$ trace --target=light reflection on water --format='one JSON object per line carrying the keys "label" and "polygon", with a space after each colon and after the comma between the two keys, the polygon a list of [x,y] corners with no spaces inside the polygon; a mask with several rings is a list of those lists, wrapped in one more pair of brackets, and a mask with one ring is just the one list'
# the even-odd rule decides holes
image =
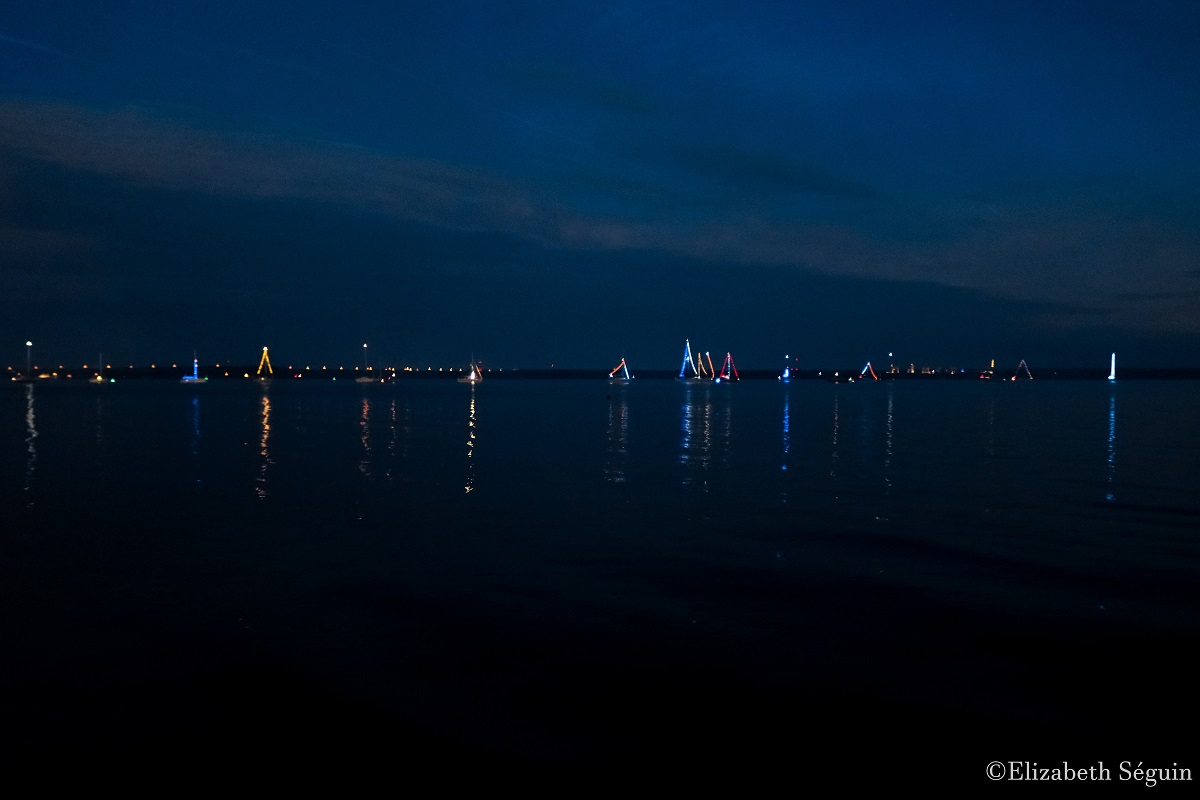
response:
{"label": "light reflection on water", "polygon": [[698,484],[705,485],[708,479],[708,471],[712,460],[713,440],[713,401],[710,387],[706,384],[696,385],[689,383],[684,384],[684,400],[680,410],[680,419],[682,431],[679,462],[685,469],[681,480],[684,485]]}
{"label": "light reflection on water", "polygon": [[839,464],[839,444],[840,422],[839,404],[840,400],[840,392],[835,390],[833,401],[832,430],[831,455],[829,473],[830,478],[836,478]]}
{"label": "light reflection on water", "polygon": [[781,470],[786,471],[788,467],[788,463],[790,454],[790,420],[789,416],[790,398],[785,395],[782,416],[782,457]]}
{"label": "light reflection on water", "polygon": [[[790,429],[790,391],[785,388],[782,416],[782,447],[780,471],[786,475],[789,464],[791,452]],[[790,483],[785,480],[782,485],[780,500],[783,505],[787,505],[789,498],[788,490]]]}
{"label": "light reflection on water", "polygon": [[271,409],[269,384],[263,383],[260,413],[260,428],[259,453],[260,463],[255,490],[256,496],[260,499],[265,499],[269,496],[268,481],[268,470],[272,463],[269,447],[269,442],[271,429],[270,420]]}
{"label": "light reflection on water", "polygon": [[194,395],[191,402],[192,410],[192,454],[195,458],[199,456],[199,450],[201,434],[200,423],[200,404],[198,395]]}
{"label": "light reflection on water", "polygon": [[464,487],[464,494],[469,494],[476,489],[475,455],[476,441],[476,428],[477,424],[476,413],[476,388],[473,382],[470,386],[470,395],[468,419],[468,433],[466,446],[467,466],[467,475]]}
{"label": "light reflection on water", "polygon": [[36,441],[38,434],[36,423],[34,401],[34,386],[31,382],[25,385],[26,412],[25,417],[26,432],[25,436],[26,452],[26,458],[23,489],[26,496],[26,505],[31,507],[34,503],[32,489],[37,455]]}
{"label": "light reflection on water", "polygon": [[894,436],[894,385],[889,383],[887,387],[887,405],[886,428],[885,451],[883,464],[884,468],[884,481],[887,494],[891,491],[893,484],[892,480],[891,465],[893,456]]}
{"label": "light reflection on water", "polygon": [[1115,502],[1114,484],[1115,482],[1116,460],[1116,392],[1115,387],[1110,387],[1108,419],[1107,454],[1106,498],[1107,502]]}
{"label": "light reflection on water", "polygon": [[[166,384],[127,384],[99,398],[75,385],[12,386],[7,472],[11,503],[41,505],[70,466],[78,481],[91,468],[110,491],[116,475],[139,476],[139,457],[157,468],[146,476],[169,487],[204,486],[202,502],[213,502],[227,487],[252,488],[254,499],[278,501],[316,485],[347,492],[356,478],[373,485],[369,500],[388,501],[387,483],[407,487],[401,500],[432,502],[439,492],[475,497],[482,482],[489,498],[523,497],[533,504],[587,489],[587,474],[597,484],[627,487],[623,502],[670,506],[669,486],[694,488],[726,507],[791,507],[894,521],[922,498],[996,520],[1012,515],[1012,501],[1056,503],[1071,479],[1094,487],[1092,497],[1116,508],[1153,505],[1144,488],[1130,489],[1117,469],[1117,388],[1105,385],[1105,393],[1060,381],[1042,385],[905,383],[836,385],[808,382],[716,386],[647,380],[634,388],[551,380],[543,385],[518,380],[497,383],[488,396],[489,458],[479,461],[480,387],[464,398],[436,383],[373,385],[355,395],[337,386],[265,385],[257,392],[236,384],[193,387],[165,404]],[[1148,437],[1157,418],[1129,410],[1164,408],[1193,433],[1186,413],[1169,404],[1172,395],[1139,385],[1122,387],[1123,469],[1141,476],[1158,461],[1187,458]],[[1104,457],[1078,444],[1087,417],[1095,425],[1106,414]],[[186,419],[186,436],[174,440],[130,432],[168,430]],[[237,424],[252,418],[254,432],[238,433]],[[1061,397],[1081,397],[1068,414]],[[353,439],[345,439],[349,421],[359,428]],[[1185,482],[1173,464],[1173,486]],[[461,425],[466,416],[465,464]],[[1079,415],[1089,401],[1095,412]],[[68,459],[59,450],[74,447]]]}
{"label": "light reflection on water", "polygon": [[103,391],[97,395],[96,402],[96,417],[95,444],[98,448],[104,446],[105,441],[104,422],[105,413],[104,406],[105,399]]}
{"label": "light reflection on water", "polygon": [[985,423],[987,434],[987,439],[985,451],[988,458],[995,458],[997,454],[995,433],[996,425],[996,399],[993,397],[989,399],[985,416]]}
{"label": "light reflection on water", "polygon": [[[205,386],[202,450],[199,395],[162,382],[117,387],[103,405],[104,437],[96,436],[95,397],[70,386],[13,387],[0,401],[0,488],[11,506],[36,493],[23,538],[0,526],[13,635],[29,676],[78,663],[102,678],[85,708],[109,709],[107,695],[130,696],[128,675],[160,677],[189,693],[211,674],[217,687],[248,651],[226,633],[244,618],[269,654],[268,673],[313,670],[335,696],[376,705],[419,685],[454,699],[484,670],[504,700],[480,727],[501,730],[527,710],[525,669],[553,652],[579,651],[578,660],[549,661],[564,677],[539,700],[554,711],[535,721],[558,734],[563,696],[610,681],[614,651],[630,654],[622,688],[704,667],[703,680],[684,684],[679,708],[693,708],[698,686],[753,684],[747,705],[819,684],[863,706],[892,691],[904,700],[888,707],[902,718],[949,686],[955,700],[1007,716],[1019,702],[1057,714],[1063,679],[1098,669],[1093,655],[1133,641],[1129,663],[1186,664],[1182,646],[1156,647],[1145,630],[1185,643],[1194,636],[1197,495],[1195,386],[1121,385],[1121,472],[1116,469],[1116,396],[1093,385],[1049,381],[1019,386],[903,383],[887,386],[744,382],[728,390],[640,379],[633,392],[575,381],[498,381],[463,398],[458,384],[374,385],[368,398],[356,386],[277,384],[261,395],[244,383]],[[161,691],[134,695],[136,719],[159,724]],[[1058,665],[1041,681],[995,697],[1012,675],[1041,675],[1050,661]],[[186,654],[227,647],[209,662],[184,664],[176,642],[188,642]],[[87,525],[101,503],[121,516],[117,526]],[[1094,686],[1118,684],[1128,674],[1102,666]],[[900,678],[861,694],[898,660]],[[411,463],[402,491],[380,478]],[[186,491],[193,472],[206,480],[204,493]],[[155,636],[169,641],[161,652],[144,645]],[[887,661],[886,671],[844,668]],[[478,452],[480,420],[486,420],[486,448]],[[1051,650],[1029,656],[1031,640]],[[136,645],[112,656],[121,638]]]}
{"label": "light reflection on water", "polygon": [[385,472],[385,476],[389,482],[395,479],[395,465],[398,453],[397,441],[398,437],[397,410],[397,405],[394,395],[389,406],[389,436],[387,449],[389,458],[388,462],[388,466]]}
{"label": "light reflection on water", "polygon": [[361,399],[359,424],[360,432],[361,455],[358,464],[359,472],[368,479],[372,476],[372,452],[370,434],[370,400],[365,391]]}
{"label": "light reflection on water", "polygon": [[199,394],[194,391],[197,387],[190,387],[194,390],[191,402],[191,419],[192,435],[190,441],[190,449],[192,472],[192,483],[198,486],[203,482],[201,461],[200,457],[201,443],[200,410]]}
{"label": "light reflection on water", "polygon": [[626,473],[628,453],[628,427],[629,405],[625,386],[616,386],[615,396],[609,396],[606,458],[604,474],[606,481],[612,483],[624,483],[627,477]]}

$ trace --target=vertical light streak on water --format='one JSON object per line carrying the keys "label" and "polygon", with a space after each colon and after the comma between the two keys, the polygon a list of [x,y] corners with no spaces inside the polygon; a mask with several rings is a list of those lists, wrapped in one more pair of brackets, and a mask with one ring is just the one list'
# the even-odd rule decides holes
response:
{"label": "vertical light streak on water", "polygon": [[713,410],[710,389],[707,385],[702,388],[685,385],[685,400],[681,410],[681,421],[683,430],[680,463],[686,468],[681,481],[684,486],[696,483],[707,485],[707,469],[712,455],[713,441]]}
{"label": "vertical light streak on water", "polygon": [[701,409],[701,453],[699,462],[704,475],[704,483],[707,483],[707,469],[712,457],[713,443],[713,404],[710,391],[706,388]]}
{"label": "vertical light streak on water", "polygon": [[[721,463],[727,466],[730,461],[733,437],[732,428],[733,406],[730,395],[727,393],[720,396],[722,401],[721,418],[723,423],[717,435],[720,448]],[[728,393],[732,391],[731,384],[724,387]]]}
{"label": "vertical light streak on water", "polygon": [[622,387],[618,391],[619,399],[615,400],[610,398],[608,424],[608,444],[605,471],[605,481],[612,483],[624,483],[626,479],[626,468],[628,425],[628,401]]}
{"label": "vertical light streak on water", "polygon": [[26,413],[25,417],[26,427],[26,460],[23,489],[26,495],[26,507],[32,507],[34,503],[32,489],[37,457],[36,440],[38,436],[36,425],[34,398],[34,387],[32,383],[28,383],[25,387],[26,399]]}
{"label": "vertical light streak on water", "polygon": [[401,416],[402,420],[400,433],[402,438],[402,443],[400,447],[400,456],[402,460],[406,460],[409,454],[413,435],[412,420],[412,410],[407,399],[404,404]]}
{"label": "vertical light streak on water", "polygon": [[104,403],[103,394],[97,396],[96,405],[96,424],[95,443],[97,447],[102,447],[104,442],[104,430],[103,426],[104,418]]}
{"label": "vertical light streak on water", "polygon": [[385,476],[389,482],[394,479],[397,450],[398,431],[397,418],[397,406],[395,398],[393,397],[390,404],[389,411],[389,439],[387,449],[389,457],[388,467],[385,472]]}
{"label": "vertical light streak on water", "polygon": [[1106,501],[1115,502],[1114,486],[1115,476],[1115,451],[1116,429],[1116,400],[1115,387],[1110,389],[1110,397],[1108,420],[1107,456],[1107,473],[1106,480],[1107,484]]}
{"label": "vertical light streak on water", "polygon": [[192,401],[192,455],[196,458],[199,454],[199,445],[201,436],[200,421],[200,412],[199,395],[194,395]]}
{"label": "vertical light streak on water", "polygon": [[887,389],[887,405],[884,471],[885,494],[890,494],[892,486],[891,462],[893,455],[894,419],[894,384],[889,382]]}
{"label": "vertical light streak on water", "polygon": [[264,383],[260,411],[260,448],[259,453],[260,459],[259,472],[255,489],[256,496],[261,500],[269,497],[268,482],[268,475],[269,467],[272,463],[269,450],[269,441],[271,429],[270,422],[271,407],[270,400],[270,392]]}
{"label": "vertical light streak on water", "polygon": [[[694,431],[694,409],[692,401],[692,387],[685,384],[684,393],[684,401],[680,409],[681,429],[681,435],[679,463],[686,468],[690,465]],[[686,485],[691,483],[689,471],[685,468],[682,483]]]}
{"label": "vertical light streak on water", "polygon": [[365,391],[362,398],[360,421],[360,441],[362,448],[362,454],[358,466],[360,473],[368,479],[372,477],[372,451],[370,439],[370,401]]}
{"label": "vertical light streak on water", "polygon": [[[785,473],[788,469],[790,458],[790,399],[787,392],[787,387],[785,387],[784,402],[782,414],[782,449],[780,470]],[[788,502],[788,483],[785,479],[782,485],[781,502],[785,506]]]}
{"label": "vertical light streak on water", "polygon": [[782,417],[782,457],[781,470],[785,472],[788,468],[790,449],[790,433],[789,398],[785,395]]}
{"label": "vertical light streak on water", "polygon": [[985,451],[989,459],[995,458],[996,454],[995,439],[995,398],[991,398],[988,403],[986,416],[987,432],[987,443]]}
{"label": "vertical light streak on water", "polygon": [[470,385],[470,398],[468,420],[467,456],[467,476],[464,488],[467,495],[476,489],[476,481],[474,459],[476,443],[476,427],[477,423],[476,412],[475,384]]}
{"label": "vertical light streak on water", "polygon": [[835,389],[833,412],[833,425],[831,449],[831,461],[829,473],[830,477],[837,478],[837,468],[839,464],[839,428],[840,424],[839,409],[839,396]]}
{"label": "vertical light streak on water", "polygon": [[194,472],[194,484],[200,484],[202,480],[200,469],[200,442],[201,438],[200,417],[200,410],[199,395],[193,392],[192,403],[192,433],[191,450]]}

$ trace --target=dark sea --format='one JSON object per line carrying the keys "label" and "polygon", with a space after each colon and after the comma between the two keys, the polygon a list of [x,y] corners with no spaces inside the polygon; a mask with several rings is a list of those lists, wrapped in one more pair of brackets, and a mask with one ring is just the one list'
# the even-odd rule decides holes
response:
{"label": "dark sea", "polygon": [[991,760],[1200,767],[1195,735],[1200,614],[1200,381],[892,381],[852,383],[746,381],[733,385],[490,378],[476,387],[431,379],[366,385],[326,381],[215,381],[198,387],[152,380],[93,385],[59,380],[0,386],[0,670],[6,752],[68,763],[101,753],[112,764],[246,764],[302,776],[309,765],[464,778],[483,770],[572,771],[580,781],[638,771],[701,781],[718,772],[809,779],[818,772],[983,787]]}

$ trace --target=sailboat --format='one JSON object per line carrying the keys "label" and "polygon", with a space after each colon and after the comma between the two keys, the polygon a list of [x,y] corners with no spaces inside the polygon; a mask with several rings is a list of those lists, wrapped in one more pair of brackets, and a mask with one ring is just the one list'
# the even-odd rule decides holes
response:
{"label": "sailboat", "polygon": [[194,353],[193,366],[193,373],[190,375],[185,375],[181,377],[180,382],[184,384],[200,384],[208,381],[207,377],[200,377],[198,374],[198,361]]}
{"label": "sailboat", "polygon": [[26,341],[27,353],[27,361],[25,373],[19,373],[10,379],[15,382],[32,382],[34,378],[32,370],[31,357],[31,353],[32,341]]}
{"label": "sailboat", "polygon": [[1116,381],[1115,367],[1115,351],[1111,357],[1110,373],[1108,377],[1108,382],[1112,383]]}
{"label": "sailboat", "polygon": [[1022,370],[1024,370],[1025,374],[1029,380],[1034,379],[1024,359],[1022,359],[1018,365],[1016,370],[1010,381],[1016,381]]}
{"label": "sailboat", "polygon": [[777,379],[785,383],[790,382],[790,369],[788,365],[788,356],[785,356],[785,366],[781,374]]}
{"label": "sailboat", "polygon": [[735,366],[732,359],[731,355],[728,351],[723,363],[720,373],[714,379],[715,383],[730,382],[740,380]]}
{"label": "sailboat", "polygon": [[482,372],[477,368],[472,355],[472,360],[467,374],[456,379],[458,383],[475,384],[482,382]]}
{"label": "sailboat", "polygon": [[367,344],[364,343],[363,347],[364,357],[364,374],[354,380],[357,383],[371,383],[375,381],[368,373],[370,369],[367,356]]}
{"label": "sailboat", "polygon": [[623,357],[619,364],[611,371],[608,376],[610,384],[625,384],[633,379],[633,375],[629,371],[626,361]]}
{"label": "sailboat", "polygon": [[[273,371],[268,354],[268,349],[265,345],[262,349],[262,355],[256,373],[259,381],[263,383],[271,383],[273,376]],[[263,375],[263,371],[264,365],[267,371],[267,375]]]}
{"label": "sailboat", "polygon": [[103,357],[100,353],[99,361],[96,374],[87,380],[91,383],[102,384],[110,382],[103,377]]}
{"label": "sailboat", "polygon": [[705,374],[703,358],[694,358],[690,346],[690,340],[685,340],[685,349],[683,359],[677,380],[688,382],[695,382],[708,381],[712,376],[711,355],[708,356],[710,373]]}

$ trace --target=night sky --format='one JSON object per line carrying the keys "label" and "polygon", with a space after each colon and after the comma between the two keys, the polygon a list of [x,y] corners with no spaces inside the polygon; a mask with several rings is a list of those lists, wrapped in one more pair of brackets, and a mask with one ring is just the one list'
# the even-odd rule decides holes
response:
{"label": "night sky", "polygon": [[58,2],[8,3],[0,20],[0,363],[24,365],[26,338],[40,363],[135,363],[255,361],[266,344],[275,363],[358,364],[365,341],[376,364],[461,365],[473,355],[492,366],[610,368],[624,355],[634,370],[676,368],[685,339],[716,354],[731,350],[740,368],[777,367],[789,353],[805,368],[893,361],[935,366],[1093,366],[1105,373],[1111,350],[1128,366],[1200,366],[1200,4],[1193,2],[646,2],[170,2]]}

